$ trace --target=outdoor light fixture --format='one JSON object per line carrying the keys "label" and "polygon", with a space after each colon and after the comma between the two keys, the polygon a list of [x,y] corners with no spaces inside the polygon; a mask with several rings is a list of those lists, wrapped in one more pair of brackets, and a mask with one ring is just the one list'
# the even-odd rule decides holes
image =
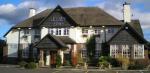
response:
{"label": "outdoor light fixture", "polygon": [[29,28],[27,29],[32,29],[30,28]]}

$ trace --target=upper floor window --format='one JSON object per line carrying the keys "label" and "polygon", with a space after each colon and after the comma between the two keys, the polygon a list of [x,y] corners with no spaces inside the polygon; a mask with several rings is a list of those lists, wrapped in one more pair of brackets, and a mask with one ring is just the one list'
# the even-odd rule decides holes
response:
{"label": "upper floor window", "polygon": [[40,31],[41,30],[35,29],[34,33],[35,31],[35,35],[40,35]]}
{"label": "upper floor window", "polygon": [[59,34],[57,35],[61,35],[61,29],[59,29]]}
{"label": "upper floor window", "polygon": [[49,32],[52,36],[54,34],[54,30],[53,29],[49,29]]}
{"label": "upper floor window", "polygon": [[25,35],[28,35],[30,33],[28,29],[25,29],[24,32]]}
{"label": "upper floor window", "polygon": [[108,33],[114,33],[114,28],[109,28],[108,31]]}
{"label": "upper floor window", "polygon": [[61,29],[56,29],[56,35],[61,35]]}
{"label": "upper floor window", "polygon": [[58,35],[59,31],[60,30],[56,29],[56,35]]}
{"label": "upper floor window", "polygon": [[66,28],[64,30],[64,35],[69,35],[69,30],[70,29]]}
{"label": "upper floor window", "polygon": [[20,44],[22,45],[22,51],[23,49],[22,54],[22,55],[24,58],[28,58],[29,52],[29,44],[25,43],[22,43],[24,44]]}
{"label": "upper floor window", "polygon": [[100,34],[100,30],[98,29],[96,29],[94,30],[95,34]]}
{"label": "upper floor window", "polygon": [[82,29],[82,34],[88,34],[88,29]]}

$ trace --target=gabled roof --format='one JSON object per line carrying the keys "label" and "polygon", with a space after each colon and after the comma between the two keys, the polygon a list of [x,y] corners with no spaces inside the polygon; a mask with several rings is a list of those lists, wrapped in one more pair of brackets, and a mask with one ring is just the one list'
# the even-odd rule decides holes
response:
{"label": "gabled roof", "polygon": [[111,39],[106,42],[109,43],[120,33],[122,32],[120,31],[126,31],[132,36],[140,43],[147,44],[149,42],[145,39],[144,38],[144,37],[137,32],[134,28],[127,23],[123,25],[120,29],[115,35],[111,37]]}
{"label": "gabled roof", "polygon": [[62,49],[69,48],[64,44],[66,43],[64,43],[60,40],[54,36],[49,34],[48,34],[44,37],[42,38],[44,39],[42,39],[37,43],[34,45],[34,47],[42,49],[50,49],[51,50]]}
{"label": "gabled roof", "polygon": [[[79,26],[94,26],[109,25],[119,25],[123,24],[122,22],[113,17],[112,16],[101,9],[97,7],[78,7],[76,8],[63,8],[64,12],[68,14],[68,16],[72,18],[78,25]],[[34,16],[25,20],[14,26],[15,27],[33,27],[31,26],[36,25],[38,24],[34,24],[34,22],[37,23],[37,21],[35,20],[40,19],[42,20],[38,20],[39,23],[50,14],[53,10],[52,9],[48,9],[44,11],[43,11],[38,14],[37,14]],[[58,7],[61,8],[60,6],[55,7],[58,8]]]}
{"label": "gabled roof", "polygon": [[[41,27],[39,26],[46,27],[55,27],[56,28],[61,26],[62,27],[68,27],[69,25],[69,27],[73,26],[77,26],[77,24],[65,11],[59,6],[57,6],[52,12],[51,11],[49,15],[46,16],[48,17],[45,17],[40,23],[39,22],[37,26],[38,26]],[[49,18],[55,13],[57,13],[57,17],[59,15],[64,17],[64,18],[67,20],[63,21],[64,24],[58,25],[59,24],[56,25],[52,23],[47,23],[50,22],[51,22]],[[66,21],[67,23],[64,22]],[[59,14],[58,15],[58,13],[59,13]],[[46,23],[46,21],[47,21],[47,22]],[[59,22],[60,22],[60,21],[59,20]]]}
{"label": "gabled roof", "polygon": [[[128,23],[131,27],[132,25],[132,29],[133,27],[140,35],[144,37],[143,32],[141,27],[140,22],[139,20],[133,20],[129,23]],[[124,21],[122,20],[121,20],[122,22]]]}

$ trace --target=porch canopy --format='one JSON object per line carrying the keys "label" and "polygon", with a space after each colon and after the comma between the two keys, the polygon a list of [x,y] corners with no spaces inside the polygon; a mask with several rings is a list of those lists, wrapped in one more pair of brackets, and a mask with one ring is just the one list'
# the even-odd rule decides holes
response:
{"label": "porch canopy", "polygon": [[60,39],[55,36],[48,34],[46,36],[34,45],[34,47],[41,49],[45,49],[54,50],[63,49],[67,49],[68,48],[65,43],[60,40]]}

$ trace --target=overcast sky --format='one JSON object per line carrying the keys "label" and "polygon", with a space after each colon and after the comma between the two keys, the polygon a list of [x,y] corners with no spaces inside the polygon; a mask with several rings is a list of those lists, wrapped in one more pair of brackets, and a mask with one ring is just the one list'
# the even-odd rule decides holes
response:
{"label": "overcast sky", "polygon": [[132,13],[132,19],[139,19],[141,23],[141,25],[143,29],[145,38],[150,41],[150,5],[150,0],[0,0],[0,34],[0,38],[3,38],[3,36],[9,29],[11,27],[20,22],[28,17],[29,9],[30,7],[34,7],[36,8],[38,13],[48,8],[54,8],[58,5],[62,6],[63,7],[89,7],[93,6],[101,8],[113,16],[120,20],[121,20],[123,16],[122,13],[123,6],[122,6],[125,1],[129,2],[131,3]]}

